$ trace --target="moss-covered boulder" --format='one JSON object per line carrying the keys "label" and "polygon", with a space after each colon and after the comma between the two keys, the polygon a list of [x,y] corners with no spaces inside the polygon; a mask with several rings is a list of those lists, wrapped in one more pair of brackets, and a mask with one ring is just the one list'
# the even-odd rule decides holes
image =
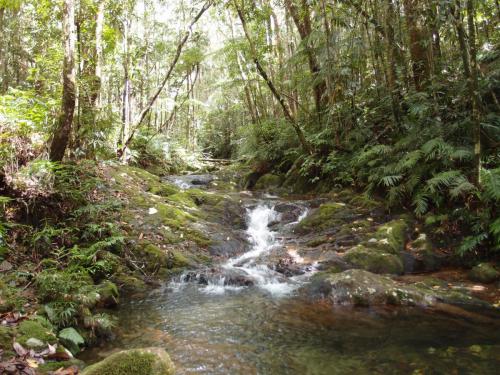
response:
{"label": "moss-covered boulder", "polygon": [[171,184],[164,182],[157,182],[153,183],[150,183],[148,186],[147,191],[153,194],[161,196],[166,197],[173,195],[179,192],[180,190],[179,188],[172,184]]}
{"label": "moss-covered boulder", "polygon": [[130,293],[143,292],[147,289],[145,282],[139,278],[127,272],[123,271],[115,274],[111,276],[111,280],[117,285],[120,290],[126,293]]}
{"label": "moss-covered boulder", "polygon": [[27,300],[20,294],[20,289],[15,287],[11,286],[8,280],[4,280],[0,275],[0,313],[2,313],[14,310],[18,310],[22,309],[23,305]]}
{"label": "moss-covered boulder", "polygon": [[380,240],[378,242],[379,246],[384,247],[388,251],[397,254],[405,249],[405,245],[407,240],[408,231],[409,227],[407,223],[404,219],[397,219],[386,223],[380,226],[377,230],[375,237]]}
{"label": "moss-covered boulder", "polygon": [[[62,368],[66,369],[71,367],[80,370],[85,367],[85,363],[82,361],[75,358],[65,361],[48,361],[40,365],[37,369],[37,373],[44,375],[47,374],[51,374],[58,370]],[[67,372],[70,373],[72,372]]]}
{"label": "moss-covered boulder", "polygon": [[119,291],[117,285],[110,281],[107,280],[98,285],[97,289],[99,294],[99,298],[98,305],[100,307],[114,307],[118,304],[119,300]]}
{"label": "moss-covered boulder", "polygon": [[500,279],[500,273],[492,264],[488,263],[480,263],[471,269],[469,273],[469,277],[471,280],[483,283],[492,283],[499,279]]}
{"label": "moss-covered boulder", "polygon": [[318,232],[335,226],[342,223],[342,219],[343,211],[346,210],[346,205],[342,203],[331,202],[323,204],[300,222],[295,229],[296,233],[302,234],[312,232]]}
{"label": "moss-covered boulder", "polygon": [[403,262],[400,256],[392,253],[386,252],[377,248],[366,247],[362,245],[357,246],[352,248],[345,253],[344,260],[355,267],[379,274],[402,274],[404,270]]}
{"label": "moss-covered boulder", "polygon": [[118,352],[111,355],[102,361],[90,366],[83,371],[81,375],[147,375],[172,375],[176,372],[174,366],[167,353],[162,348],[146,348],[142,349],[135,349]]}
{"label": "moss-covered boulder", "polygon": [[279,187],[282,183],[283,181],[282,177],[274,174],[263,174],[257,181],[254,187],[255,189],[260,190],[266,190],[275,189]]}
{"label": "moss-covered boulder", "polygon": [[426,234],[421,232],[416,239],[409,243],[408,251],[405,255],[408,260],[405,265],[405,270],[409,272],[430,272],[439,270],[447,261],[447,255],[436,250]]}
{"label": "moss-covered boulder", "polygon": [[[39,321],[31,320],[25,320],[20,323],[17,329],[18,333],[16,340],[18,342],[22,345],[26,347],[30,347],[29,342],[41,342],[45,345],[50,344],[54,344],[58,341],[56,336],[49,327],[43,325]],[[33,340],[30,339],[37,339]]]}
{"label": "moss-covered boulder", "polygon": [[4,352],[2,357],[6,359],[11,357],[15,355],[14,351],[12,349],[15,333],[13,329],[8,327],[0,326],[0,347]]}
{"label": "moss-covered boulder", "polygon": [[425,292],[410,286],[401,285],[388,277],[379,275],[363,270],[357,269],[354,269],[335,274],[329,273],[320,278],[315,279],[317,283],[321,283],[324,296],[328,299],[335,305],[356,305],[361,306],[384,305],[388,304],[397,305],[427,305],[433,303],[435,299],[431,296],[427,296]]}

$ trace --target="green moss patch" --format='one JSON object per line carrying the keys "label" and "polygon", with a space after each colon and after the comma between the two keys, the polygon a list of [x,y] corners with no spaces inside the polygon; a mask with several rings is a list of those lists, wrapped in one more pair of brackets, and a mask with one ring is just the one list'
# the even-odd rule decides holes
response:
{"label": "green moss patch", "polygon": [[19,324],[18,329],[18,336],[16,339],[21,345],[26,346],[29,339],[32,338],[42,341],[44,343],[53,344],[57,343],[57,338],[53,332],[49,329],[41,324],[40,322],[31,320],[25,320]]}
{"label": "green moss patch", "polygon": [[361,244],[345,252],[344,259],[356,267],[375,273],[384,274],[402,274],[404,269],[402,261],[400,257],[391,253],[382,252],[377,249],[364,247]]}
{"label": "green moss patch", "polygon": [[175,371],[174,366],[168,355],[164,350],[156,348],[149,348],[147,349],[137,349],[119,352],[111,355],[102,361],[90,366],[83,371],[82,375],[168,375],[173,375]]}
{"label": "green moss patch", "polygon": [[341,203],[324,203],[315,211],[310,215],[303,219],[296,227],[296,233],[304,233],[321,231],[342,223],[342,216],[343,212],[346,208],[345,204]]}

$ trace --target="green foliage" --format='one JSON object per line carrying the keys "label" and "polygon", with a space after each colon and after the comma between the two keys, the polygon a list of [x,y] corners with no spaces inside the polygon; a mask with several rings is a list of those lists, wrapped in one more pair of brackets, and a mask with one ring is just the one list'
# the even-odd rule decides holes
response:
{"label": "green foliage", "polygon": [[77,354],[79,351],[79,347],[85,343],[84,338],[79,334],[77,330],[72,327],[68,327],[61,330],[58,335],[59,338],[65,347],[69,349],[73,354]]}

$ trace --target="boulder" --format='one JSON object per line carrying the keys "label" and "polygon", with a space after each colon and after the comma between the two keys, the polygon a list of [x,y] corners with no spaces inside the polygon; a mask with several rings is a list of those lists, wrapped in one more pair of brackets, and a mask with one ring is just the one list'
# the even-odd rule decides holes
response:
{"label": "boulder", "polygon": [[267,190],[277,188],[282,184],[282,179],[280,176],[272,174],[265,174],[258,179],[254,187],[255,189],[260,190]]}
{"label": "boulder", "polygon": [[500,279],[500,273],[494,266],[489,263],[480,263],[471,269],[469,273],[469,278],[473,281],[484,283],[492,283],[499,279]]}
{"label": "boulder", "polygon": [[316,277],[313,283],[314,290],[321,293],[323,298],[327,298],[335,305],[350,305],[361,306],[384,305],[388,304],[395,305],[427,305],[432,304],[434,300],[432,296],[428,296],[422,291],[414,287],[399,284],[390,278],[372,273],[365,270],[353,269],[339,273]]}
{"label": "boulder", "polygon": [[386,252],[378,248],[367,247],[362,245],[358,245],[347,251],[344,256],[344,260],[357,268],[360,268],[374,273],[383,274],[403,274],[404,269],[402,260],[400,256],[390,252]]}
{"label": "boulder", "polygon": [[338,273],[319,273],[313,277],[312,281],[305,289],[308,295],[314,299],[327,299],[334,305],[368,306],[381,305],[420,306],[439,306],[443,305],[466,306],[485,308],[490,308],[489,304],[469,295],[466,289],[461,290],[442,281],[430,278],[410,285],[396,281],[387,276],[378,275],[364,270],[353,269]]}
{"label": "boulder", "polygon": [[82,375],[170,375],[175,374],[175,369],[173,364],[165,350],[155,347],[151,348],[136,349],[121,351],[113,354],[101,361],[84,369]]}

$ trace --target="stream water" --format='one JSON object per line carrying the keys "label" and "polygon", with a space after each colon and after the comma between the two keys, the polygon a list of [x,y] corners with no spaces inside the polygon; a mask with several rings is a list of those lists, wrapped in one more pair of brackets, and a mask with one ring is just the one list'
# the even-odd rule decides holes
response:
{"label": "stream water", "polygon": [[[271,223],[279,221],[280,215],[274,208],[274,199],[265,199],[247,208],[247,233],[250,245],[247,252],[226,261],[221,265],[221,273],[211,278],[204,285],[186,281],[185,275],[153,291],[143,298],[125,301],[118,312],[121,330],[115,340],[84,354],[84,359],[96,360],[116,349],[151,346],[161,346],[167,350],[175,363],[179,374],[430,374],[496,374],[500,365],[500,347],[499,326],[437,314],[419,309],[372,309],[334,308],[330,305],[311,302],[301,297],[298,289],[315,270],[313,264],[304,275],[287,278],[269,268],[265,261],[282,247],[283,234],[269,228]],[[227,284],[227,276],[237,274],[249,281],[247,286]],[[304,208],[298,221],[307,213]]]}

